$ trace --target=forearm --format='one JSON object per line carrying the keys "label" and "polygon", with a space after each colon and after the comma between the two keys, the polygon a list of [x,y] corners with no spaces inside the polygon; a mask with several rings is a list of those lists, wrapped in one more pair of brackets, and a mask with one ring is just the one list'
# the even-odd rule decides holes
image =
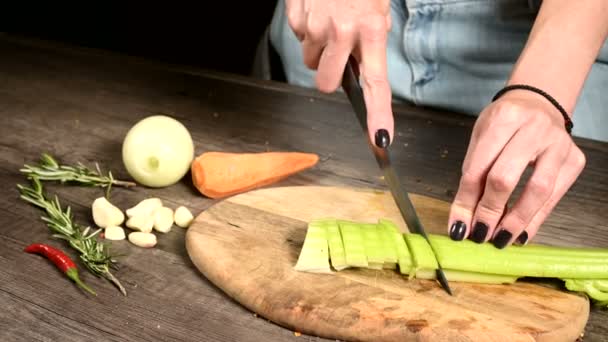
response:
{"label": "forearm", "polygon": [[528,84],[542,89],[557,99],[570,115],[573,111],[578,97],[590,70],[603,44],[608,36],[608,0],[545,0],[542,5],[525,47],[511,74],[508,84]]}

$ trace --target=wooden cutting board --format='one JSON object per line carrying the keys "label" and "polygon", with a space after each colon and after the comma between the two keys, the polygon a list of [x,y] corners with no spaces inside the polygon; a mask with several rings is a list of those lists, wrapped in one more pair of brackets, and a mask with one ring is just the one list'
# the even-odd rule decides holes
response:
{"label": "wooden cutting board", "polygon": [[[226,199],[211,207],[197,217],[188,230],[186,237],[187,250],[195,266],[213,283],[251,311],[288,329],[327,338],[359,341],[574,341],[583,331],[589,315],[589,302],[585,297],[529,282],[518,282],[513,285],[488,285],[450,282],[454,296],[450,296],[433,280],[408,280],[393,270],[346,270],[332,274],[316,274],[297,272],[292,269],[297,260],[309,220],[327,216],[375,223],[380,216],[393,220],[403,231],[407,230],[390,193],[364,189],[308,186],[270,188],[249,192]],[[448,203],[421,196],[410,195],[428,232],[445,234],[449,207]]]}

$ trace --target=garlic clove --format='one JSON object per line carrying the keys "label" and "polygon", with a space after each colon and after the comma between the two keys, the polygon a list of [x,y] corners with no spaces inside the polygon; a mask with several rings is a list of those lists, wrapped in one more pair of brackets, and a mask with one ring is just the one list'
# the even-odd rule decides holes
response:
{"label": "garlic clove", "polygon": [[157,239],[155,235],[151,233],[139,232],[133,232],[128,235],[128,240],[133,244],[139,247],[145,248],[149,248],[154,247],[157,243]]}
{"label": "garlic clove", "polygon": [[159,208],[163,206],[162,200],[159,198],[149,198],[141,201],[136,205],[126,210],[126,215],[130,218],[134,216],[141,216],[152,215],[155,209]]}
{"label": "garlic clove", "polygon": [[121,225],[124,221],[125,217],[122,211],[111,203],[104,197],[99,197],[93,201],[91,208],[92,212],[93,219],[96,225],[101,228],[106,228],[110,226],[117,226]]}
{"label": "garlic clove", "polygon": [[105,229],[104,234],[104,238],[110,240],[124,240],[126,237],[125,232],[123,228],[119,226],[110,226]]}
{"label": "garlic clove", "polygon": [[148,233],[152,232],[153,227],[154,223],[154,216],[150,215],[139,215],[129,218],[126,223],[126,226],[134,230],[139,230],[137,231]]}
{"label": "garlic clove", "polygon": [[155,210],[153,214],[154,218],[154,230],[164,233],[168,233],[171,229],[173,225],[174,221],[174,215],[173,210],[167,207],[160,207]]}
{"label": "garlic clove", "polygon": [[183,228],[187,228],[191,223],[193,219],[194,218],[192,214],[186,207],[182,206],[179,206],[175,211],[174,216],[174,220],[175,224]]}

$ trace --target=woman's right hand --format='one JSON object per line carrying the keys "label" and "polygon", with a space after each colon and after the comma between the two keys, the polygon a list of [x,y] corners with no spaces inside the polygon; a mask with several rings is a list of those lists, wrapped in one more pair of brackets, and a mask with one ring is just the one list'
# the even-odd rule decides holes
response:
{"label": "woman's right hand", "polygon": [[341,84],[343,72],[350,55],[357,59],[368,115],[369,138],[381,147],[387,147],[392,140],[394,125],[391,103],[391,92],[387,72],[387,40],[391,25],[390,10],[390,0],[286,0],[286,12],[289,24],[302,44],[303,60],[308,67],[316,71],[316,83],[319,90],[327,93],[335,91]]}

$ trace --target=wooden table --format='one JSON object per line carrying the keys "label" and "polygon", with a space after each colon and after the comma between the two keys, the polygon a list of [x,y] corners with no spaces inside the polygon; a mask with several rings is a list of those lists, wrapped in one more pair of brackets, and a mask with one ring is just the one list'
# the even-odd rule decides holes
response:
{"label": "wooden table", "polygon": [[[191,130],[197,153],[210,150],[240,151],[292,150],[319,153],[322,161],[313,169],[293,177],[278,185],[308,184],[364,186],[382,188],[380,174],[345,97],[341,93],[326,97],[314,91],[239,77],[158,64],[106,53],[59,46],[0,35],[0,254],[0,340],[5,341],[275,341],[322,340],[314,337],[300,336],[258,317],[230,299],[200,275],[188,258],[184,244],[184,229],[178,228],[160,237],[156,249],[140,249],[125,241],[113,243],[116,252],[127,254],[119,259],[121,267],[116,274],[129,292],[126,298],[106,281],[83,271],[82,279],[96,289],[99,296],[92,298],[79,291],[45,260],[22,252],[25,245],[38,241],[61,246],[50,234],[40,219],[42,212],[19,199],[16,184],[26,182],[18,170],[24,163],[35,163],[42,152],[50,152],[65,163],[82,162],[92,167],[97,161],[104,170],[112,170],[117,178],[129,178],[121,162],[121,142],[128,129],[138,120],[152,114],[167,113],[182,121]],[[404,184],[410,191],[450,201],[456,192],[462,162],[473,122],[473,118],[405,106],[395,106],[396,124],[395,159]],[[608,247],[608,144],[577,140],[588,159],[587,167],[578,181],[549,218],[535,241],[559,245]],[[189,178],[166,189],[113,189],[113,202],[125,209],[146,197],[159,196],[170,206],[185,205],[197,214],[215,203],[193,191]],[[98,189],[49,185],[48,190],[72,207],[79,222],[91,225],[90,204],[102,192]],[[586,342],[605,340],[608,333],[608,313],[593,309],[585,337]]]}

